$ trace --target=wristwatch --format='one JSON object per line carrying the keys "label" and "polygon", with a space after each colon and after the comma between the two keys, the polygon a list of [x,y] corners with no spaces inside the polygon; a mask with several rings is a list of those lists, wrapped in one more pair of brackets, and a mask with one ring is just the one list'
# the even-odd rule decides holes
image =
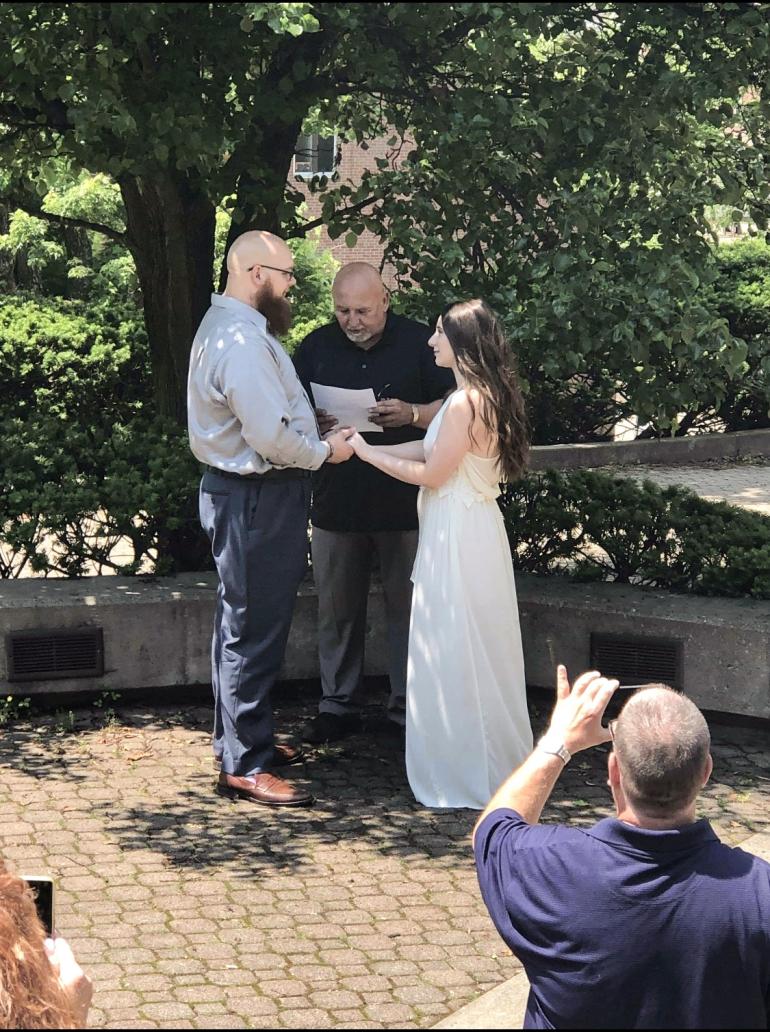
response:
{"label": "wristwatch", "polygon": [[572,755],[562,742],[557,738],[546,735],[537,743],[537,747],[540,751],[560,757],[565,766],[571,759]]}
{"label": "wristwatch", "polygon": [[412,425],[417,424],[420,416],[419,408],[416,404],[412,404]]}

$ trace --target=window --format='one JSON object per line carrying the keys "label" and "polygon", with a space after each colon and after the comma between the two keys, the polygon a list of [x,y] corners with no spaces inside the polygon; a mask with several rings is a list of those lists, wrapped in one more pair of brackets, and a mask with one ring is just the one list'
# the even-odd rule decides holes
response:
{"label": "window", "polygon": [[323,136],[316,134],[301,134],[297,141],[293,162],[293,171],[296,176],[308,177],[332,174],[337,163],[337,136]]}

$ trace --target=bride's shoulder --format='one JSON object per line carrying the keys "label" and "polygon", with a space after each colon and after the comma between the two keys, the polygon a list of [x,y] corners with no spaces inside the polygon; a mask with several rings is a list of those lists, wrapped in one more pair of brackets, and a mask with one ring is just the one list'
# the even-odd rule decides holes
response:
{"label": "bride's shoulder", "polygon": [[457,388],[449,397],[448,402],[448,407],[464,409],[471,411],[472,407],[477,407],[481,399],[481,392],[472,387]]}
{"label": "bride's shoulder", "polygon": [[466,416],[471,420],[478,411],[482,400],[481,392],[475,388],[469,387],[459,388],[453,392],[448,401],[447,408],[457,414]]}

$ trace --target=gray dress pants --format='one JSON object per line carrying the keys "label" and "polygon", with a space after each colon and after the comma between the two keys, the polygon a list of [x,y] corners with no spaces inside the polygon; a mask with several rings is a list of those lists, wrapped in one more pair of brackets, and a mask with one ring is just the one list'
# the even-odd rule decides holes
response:
{"label": "gray dress pants", "polygon": [[212,745],[225,773],[242,776],[271,769],[274,752],[274,730],[270,693],[282,665],[298,587],[307,567],[307,531],[311,486],[311,479],[229,478],[207,471],[201,481],[199,500],[201,523],[210,540],[219,580],[212,647],[212,682],[215,706]]}
{"label": "gray dress pants", "polygon": [[378,555],[385,604],[390,686],[388,717],[398,723],[405,723],[407,653],[412,590],[411,575],[417,547],[418,531],[360,533],[356,532],[332,532],[313,527],[311,541],[314,576],[317,588],[319,608],[318,632],[320,668],[323,696],[319,706],[320,712],[343,715],[358,713],[363,675],[368,593],[373,556]]}

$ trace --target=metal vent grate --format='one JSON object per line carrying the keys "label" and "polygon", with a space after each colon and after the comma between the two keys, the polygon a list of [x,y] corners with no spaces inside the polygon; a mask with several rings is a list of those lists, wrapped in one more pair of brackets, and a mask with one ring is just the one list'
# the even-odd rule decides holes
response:
{"label": "metal vent grate", "polygon": [[40,631],[26,631],[9,634],[6,639],[8,681],[24,681],[99,676],[104,673],[103,633],[101,628],[83,628],[78,630]]}
{"label": "metal vent grate", "polygon": [[683,682],[682,643],[676,640],[593,633],[591,637],[591,667],[601,672],[604,676],[616,678],[623,684],[639,684],[651,682],[661,682],[680,689]]}

